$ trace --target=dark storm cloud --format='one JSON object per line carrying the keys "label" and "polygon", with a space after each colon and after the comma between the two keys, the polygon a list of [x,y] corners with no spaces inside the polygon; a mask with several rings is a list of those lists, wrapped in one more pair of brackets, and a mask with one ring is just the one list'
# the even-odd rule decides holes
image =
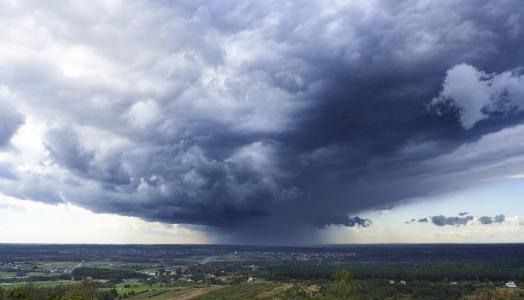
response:
{"label": "dark storm cloud", "polygon": [[98,154],[93,150],[83,148],[75,131],[69,128],[50,129],[46,137],[46,145],[52,159],[57,163],[79,176],[93,179],[110,184],[120,185],[130,183],[130,179],[128,175],[121,164],[123,154],[117,151],[111,151],[108,153]]}
{"label": "dark storm cloud", "polygon": [[460,217],[451,216],[453,217],[448,217],[441,215],[437,215],[439,216],[433,216],[431,217],[431,221],[434,225],[439,226],[447,226],[445,225],[455,226],[468,225],[466,224],[474,219],[472,216]]}
{"label": "dark storm cloud", "polygon": [[[41,181],[45,186],[37,197],[38,180],[34,177],[20,178],[21,184],[0,183],[3,193],[48,202],[69,201],[98,212],[108,212],[162,222],[205,225],[225,239],[247,242],[308,241],[310,232],[333,225],[369,227],[371,221],[353,216],[368,210],[393,206],[404,201],[452,191],[486,178],[509,175],[517,166],[506,161],[521,154],[522,144],[495,149],[521,136],[522,103],[524,87],[522,80],[524,7],[517,0],[428,2],[424,1],[377,2],[363,1],[296,1],[280,2],[209,2],[203,1],[114,3],[99,2],[83,5],[35,2],[27,8],[37,27],[17,26],[23,7],[3,5],[1,26],[14,31],[7,37],[31,38],[38,32],[41,44],[25,51],[26,59],[19,59],[19,52],[0,52],[0,59],[9,65],[0,69],[0,82],[16,92],[27,113],[47,124],[45,142],[51,168],[59,168],[64,172]],[[430,219],[435,224],[461,226],[472,220],[471,216],[452,217],[435,216]],[[1,125],[0,144],[16,131]],[[503,129],[506,135],[517,137],[511,140],[496,134]],[[41,23],[43,14],[56,21]],[[5,43],[19,43],[15,38]]]}
{"label": "dark storm cloud", "polygon": [[505,215],[501,214],[502,215],[497,215],[493,217],[485,216],[481,216],[479,219],[480,223],[484,225],[487,225],[495,223],[501,223],[505,221]]}

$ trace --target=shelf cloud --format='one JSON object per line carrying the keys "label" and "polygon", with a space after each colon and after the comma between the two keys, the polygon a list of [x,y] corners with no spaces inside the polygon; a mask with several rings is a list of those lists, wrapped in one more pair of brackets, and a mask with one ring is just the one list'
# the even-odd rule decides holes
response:
{"label": "shelf cloud", "polygon": [[[302,1],[252,2],[230,0],[221,2],[207,1],[54,1],[2,2],[0,9],[0,100],[10,104],[0,109],[0,166],[12,165],[0,171],[0,192],[17,198],[54,204],[70,202],[96,212],[138,217],[145,220],[201,226],[224,241],[291,243],[316,241],[315,231],[330,226],[371,226],[371,221],[359,216],[364,212],[448,192],[497,176],[509,176],[524,166],[514,158],[522,157],[524,78],[522,74],[524,7],[518,0],[482,1],[340,1]],[[438,225],[465,225],[474,218],[466,214],[458,217],[435,216],[417,220]],[[32,150],[20,145],[39,144]]]}

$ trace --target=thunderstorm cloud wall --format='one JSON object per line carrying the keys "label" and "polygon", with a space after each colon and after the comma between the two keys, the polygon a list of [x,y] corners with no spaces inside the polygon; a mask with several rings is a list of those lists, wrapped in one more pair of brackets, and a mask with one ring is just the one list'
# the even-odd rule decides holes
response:
{"label": "thunderstorm cloud wall", "polygon": [[[13,197],[48,203],[72,203],[96,212],[111,213],[173,224],[201,225],[226,241],[258,242],[315,241],[315,231],[331,225],[370,227],[371,221],[357,216],[364,211],[386,208],[427,196],[446,193],[493,177],[512,176],[524,167],[523,119],[524,113],[524,5],[517,0],[469,1],[357,1],[136,1],[3,1],[0,5],[0,192]],[[30,150],[23,147],[29,139],[40,146]],[[430,221],[445,224],[446,217]]]}

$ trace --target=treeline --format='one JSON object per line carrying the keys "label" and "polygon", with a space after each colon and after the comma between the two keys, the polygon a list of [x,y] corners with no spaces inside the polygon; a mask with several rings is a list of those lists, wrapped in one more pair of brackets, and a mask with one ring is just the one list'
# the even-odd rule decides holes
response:
{"label": "treeline", "polygon": [[138,279],[147,278],[148,276],[144,274],[130,270],[114,269],[103,268],[81,267],[73,270],[72,276],[76,279],[81,279],[89,277],[95,279],[105,279],[109,280],[113,282],[120,282],[125,279],[135,278]]}
{"label": "treeline", "polygon": [[387,279],[417,281],[430,281],[434,282],[446,280],[461,281],[505,281],[509,280],[524,281],[524,265],[515,262],[512,264],[496,263],[448,263],[402,264],[370,263],[354,264],[346,266],[330,266],[299,264],[287,264],[275,266],[268,266],[256,272],[255,275],[269,280],[289,280],[293,279],[308,280],[328,280],[333,277],[336,272],[349,269],[356,279]]}
{"label": "treeline", "polygon": [[263,278],[272,281],[283,281],[296,279],[299,280],[328,280],[332,279],[335,273],[344,268],[318,265],[294,264],[287,264],[283,265],[266,267],[255,272],[254,271],[254,276]]}
{"label": "treeline", "polygon": [[356,278],[369,279],[383,278],[388,279],[402,279],[412,281],[430,281],[434,282],[451,280],[456,281],[500,281],[515,280],[520,281],[524,280],[524,266],[522,263],[512,262],[511,264],[490,262],[488,263],[452,263],[396,264],[389,264],[385,263],[377,264],[356,264],[351,266],[351,269]]}

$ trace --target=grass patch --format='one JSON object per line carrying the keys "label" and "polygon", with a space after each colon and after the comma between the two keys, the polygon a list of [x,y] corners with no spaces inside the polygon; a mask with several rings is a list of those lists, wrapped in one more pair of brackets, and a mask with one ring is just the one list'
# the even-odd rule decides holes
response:
{"label": "grass patch", "polygon": [[63,280],[58,280],[54,281],[43,281],[27,282],[5,283],[0,283],[0,287],[8,289],[10,288],[14,288],[21,287],[31,284],[36,287],[40,288],[53,287],[61,285],[68,285],[72,284],[79,283],[79,281]]}
{"label": "grass patch", "polygon": [[119,295],[123,295],[136,294],[152,291],[156,291],[164,289],[164,285],[161,283],[157,283],[149,284],[145,282],[138,280],[130,279],[116,285],[116,289]]}
{"label": "grass patch", "polygon": [[57,276],[57,274],[50,273],[44,272],[30,272],[26,274],[28,275],[26,276],[34,277],[39,276],[43,276],[48,277]]}
{"label": "grass patch", "polygon": [[14,272],[0,272],[0,278],[6,278],[15,277],[16,275],[16,273]]}

